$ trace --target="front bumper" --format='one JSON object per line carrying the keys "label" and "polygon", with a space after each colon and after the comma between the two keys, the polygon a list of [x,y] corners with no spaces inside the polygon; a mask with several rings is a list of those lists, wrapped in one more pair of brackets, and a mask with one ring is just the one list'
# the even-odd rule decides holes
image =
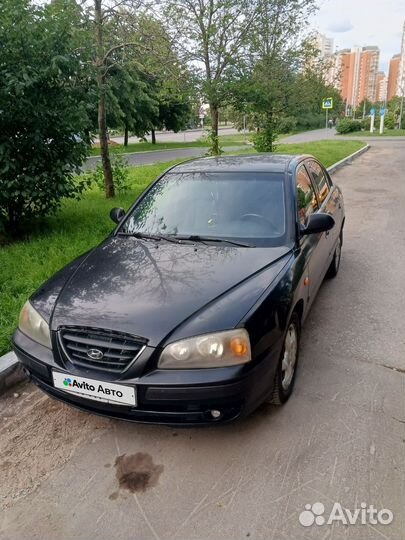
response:
{"label": "front bumper", "polygon": [[[15,353],[33,382],[49,395],[72,405],[90,412],[119,419],[145,423],[189,426],[225,423],[250,413],[264,400],[271,390],[277,363],[276,358],[264,358],[249,369],[238,367],[204,370],[189,370],[182,372],[171,370],[155,370],[143,376],[133,379],[113,379],[109,381],[119,384],[135,385],[137,390],[137,407],[110,404],[77,396],[54,387],[52,377],[52,369],[67,373],[61,366],[55,363],[52,351],[34,342],[17,330],[13,340]],[[98,373],[75,372],[75,375],[99,379]],[[212,410],[221,412],[219,417],[213,417]]]}

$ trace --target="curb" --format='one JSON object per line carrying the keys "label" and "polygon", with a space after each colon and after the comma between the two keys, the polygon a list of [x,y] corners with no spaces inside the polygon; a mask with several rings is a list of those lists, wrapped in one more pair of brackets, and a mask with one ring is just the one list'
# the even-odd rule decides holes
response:
{"label": "curb", "polygon": [[353,160],[360,156],[364,153],[368,151],[370,149],[370,145],[366,144],[365,146],[352,154],[341,160],[329,167],[327,170],[330,174],[332,174],[344,166],[353,162]]}
{"label": "curb", "polygon": [[[22,369],[22,367],[17,358],[14,352],[10,352],[0,358],[0,395],[6,391],[9,388],[27,378]],[[330,174],[332,174],[347,164],[351,164],[353,160],[369,150],[371,146],[367,145],[350,155],[336,163],[327,169]]]}
{"label": "curb", "polygon": [[22,366],[19,362],[14,352],[10,352],[0,358],[0,395],[13,386],[21,382],[27,378],[22,369]]}

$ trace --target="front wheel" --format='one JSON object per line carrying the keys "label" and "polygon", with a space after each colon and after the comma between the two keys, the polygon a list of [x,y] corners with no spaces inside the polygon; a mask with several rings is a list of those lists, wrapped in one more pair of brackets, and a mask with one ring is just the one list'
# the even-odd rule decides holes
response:
{"label": "front wheel", "polygon": [[275,376],[273,391],[270,397],[267,401],[272,404],[280,405],[286,402],[289,398],[292,392],[295,380],[296,370],[299,352],[300,330],[300,323],[298,315],[294,312],[292,315],[287,327],[282,350]]}
{"label": "front wheel", "polygon": [[328,278],[335,278],[338,273],[341,261],[342,244],[343,236],[343,232],[341,232],[338,239],[332,261],[327,271],[326,276]]}

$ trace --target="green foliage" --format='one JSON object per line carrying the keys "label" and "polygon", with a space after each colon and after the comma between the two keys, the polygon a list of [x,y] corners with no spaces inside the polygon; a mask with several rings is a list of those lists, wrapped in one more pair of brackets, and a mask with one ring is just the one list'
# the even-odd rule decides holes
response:
{"label": "green foliage", "polygon": [[211,130],[210,131],[207,138],[209,145],[209,149],[206,155],[211,156],[217,156],[223,154],[224,152],[221,146],[220,145],[220,137],[217,135]]}
{"label": "green foliage", "polygon": [[396,116],[394,112],[392,111],[387,111],[389,112],[385,114],[384,124],[386,129],[395,129],[396,126],[397,128],[398,122],[396,119]]}
{"label": "green foliage", "polygon": [[317,129],[325,127],[325,113],[312,113],[306,112],[308,113],[303,113],[297,117],[297,129],[303,131]]}
{"label": "green foliage", "polygon": [[[113,154],[111,161],[113,175],[115,188],[120,195],[125,194],[130,190],[130,170],[127,162],[121,154]],[[99,160],[94,170],[93,170],[81,175],[87,182],[88,185],[96,185],[100,191],[104,191],[105,186],[104,183],[104,174],[101,162]]]}
{"label": "green foliage", "polygon": [[358,120],[355,120],[347,118],[343,118],[338,124],[336,129],[338,133],[343,134],[345,134],[353,132],[361,131],[363,126],[362,121]]}
{"label": "green foliage", "polygon": [[259,152],[273,152],[275,149],[275,143],[277,139],[277,135],[272,129],[268,127],[268,128],[264,130],[253,135],[253,140],[254,148]]}
{"label": "green foliage", "polygon": [[370,118],[365,118],[360,121],[361,123],[361,130],[369,131],[370,130],[370,126],[371,122]]}
{"label": "green foliage", "polygon": [[32,218],[52,213],[59,207],[63,198],[78,198],[86,187],[85,183],[76,181],[75,176],[88,152],[89,140],[87,133],[88,122],[85,98],[81,81],[88,76],[74,49],[78,43],[76,25],[78,19],[76,3],[68,0],[59,0],[45,6],[36,6],[27,0],[2,0],[0,24],[1,61],[0,94],[0,222],[13,234]]}
{"label": "green foliage", "polygon": [[282,134],[290,133],[297,129],[297,125],[298,123],[296,118],[292,116],[281,116],[278,120],[277,124],[279,133]]}

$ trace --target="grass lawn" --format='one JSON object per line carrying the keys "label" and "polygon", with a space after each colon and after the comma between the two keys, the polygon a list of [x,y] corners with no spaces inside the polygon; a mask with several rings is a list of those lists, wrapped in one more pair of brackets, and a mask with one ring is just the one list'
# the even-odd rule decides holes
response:
{"label": "grass lawn", "polygon": [[[129,143],[126,147],[120,144],[116,145],[111,145],[110,148],[111,153],[116,154],[131,153],[151,151],[166,150],[195,147],[207,147],[209,143],[203,138],[192,142],[171,142],[163,143],[157,142],[155,145],[150,142]],[[220,135],[220,146],[226,146],[243,145],[245,141],[244,133],[231,135]],[[91,151],[92,156],[100,155],[100,148],[92,148]],[[246,140],[250,140],[248,134],[246,136]]]}
{"label": "grass lawn", "polygon": [[370,131],[366,131],[354,132],[348,134],[342,135],[340,136],[345,137],[353,136],[360,137],[384,137],[405,136],[405,129],[386,129],[382,135],[379,132],[378,125],[377,128],[374,132],[375,133],[370,133]]}
{"label": "grass lawn", "polygon": [[[115,206],[121,206],[127,209],[138,195],[163,171],[170,166],[182,160],[131,168],[132,189],[130,193],[117,197],[113,200],[106,200],[100,191],[90,190],[81,201],[66,201],[57,215],[48,218],[31,231],[27,240],[0,247],[0,355],[10,350],[10,338],[17,324],[19,311],[26,300],[39,285],[68,262],[97,244],[114,228],[109,216],[110,209]],[[289,153],[309,153],[318,157],[327,167],[365,145],[360,141],[347,141],[341,140],[278,146],[278,152]]]}
{"label": "grass lawn", "polygon": [[292,144],[279,144],[277,147],[277,153],[298,154],[302,154],[306,153],[314,156],[322,162],[327,168],[345,157],[355,152],[364,146],[363,141],[335,140],[325,140],[313,142]]}

